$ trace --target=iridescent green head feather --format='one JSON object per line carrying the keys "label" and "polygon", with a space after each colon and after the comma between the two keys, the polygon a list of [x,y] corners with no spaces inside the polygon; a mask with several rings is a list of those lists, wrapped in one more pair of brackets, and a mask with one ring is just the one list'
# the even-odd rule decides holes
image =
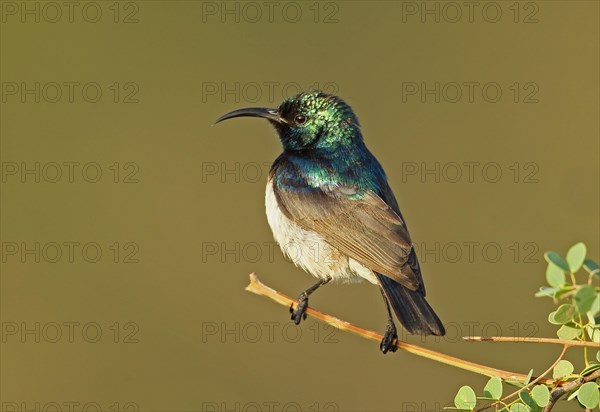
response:
{"label": "iridescent green head feather", "polygon": [[315,90],[301,93],[284,101],[277,109],[278,114],[283,121],[278,122],[271,120],[278,132],[284,148],[288,150],[300,150],[308,148],[332,148],[362,141],[359,122],[349,105],[337,96],[327,94],[321,91]]}
{"label": "iridescent green head feather", "polygon": [[317,90],[303,92],[287,99],[277,109],[263,108],[247,108],[235,110],[220,117],[216,122],[238,117],[259,117],[267,119],[276,128],[285,151],[295,151],[309,149],[319,149],[334,150],[341,147],[362,146],[362,137],[358,120],[349,105],[340,98]]}

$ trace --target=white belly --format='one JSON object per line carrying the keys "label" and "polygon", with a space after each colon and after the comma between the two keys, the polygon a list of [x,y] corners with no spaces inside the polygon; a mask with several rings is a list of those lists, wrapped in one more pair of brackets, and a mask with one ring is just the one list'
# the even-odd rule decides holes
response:
{"label": "white belly", "polygon": [[271,179],[267,184],[265,200],[267,219],[276,241],[280,246],[283,252],[295,265],[300,267],[315,277],[323,279],[330,277],[334,280],[345,282],[359,282],[365,279],[372,283],[377,284],[377,280],[373,272],[356,261],[343,254],[331,246],[318,234],[304,230],[285,216],[279,207],[274,193]]}

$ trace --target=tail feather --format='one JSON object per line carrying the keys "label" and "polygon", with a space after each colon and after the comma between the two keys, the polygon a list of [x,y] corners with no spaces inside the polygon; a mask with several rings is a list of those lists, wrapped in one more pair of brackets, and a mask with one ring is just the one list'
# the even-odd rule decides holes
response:
{"label": "tail feather", "polygon": [[412,291],[391,279],[383,275],[376,273],[378,279],[398,319],[408,332],[412,334],[431,335],[443,336],[445,332],[444,326],[425,298],[423,291],[418,290]]}

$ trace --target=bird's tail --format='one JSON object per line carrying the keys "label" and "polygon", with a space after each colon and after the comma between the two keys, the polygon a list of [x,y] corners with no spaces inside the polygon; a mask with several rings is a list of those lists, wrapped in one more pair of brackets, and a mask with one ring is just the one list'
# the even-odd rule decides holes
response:
{"label": "bird's tail", "polygon": [[378,279],[398,319],[408,332],[412,334],[444,336],[445,332],[444,326],[436,314],[427,302],[422,290],[412,291],[393,280],[383,275],[376,273]]}

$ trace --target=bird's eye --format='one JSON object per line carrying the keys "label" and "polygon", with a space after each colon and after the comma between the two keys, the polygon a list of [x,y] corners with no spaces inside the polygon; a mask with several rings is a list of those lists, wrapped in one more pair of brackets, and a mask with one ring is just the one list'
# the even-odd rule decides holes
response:
{"label": "bird's eye", "polygon": [[294,119],[295,123],[300,125],[305,123],[307,119],[306,116],[302,115],[303,114],[299,114],[294,117]]}

